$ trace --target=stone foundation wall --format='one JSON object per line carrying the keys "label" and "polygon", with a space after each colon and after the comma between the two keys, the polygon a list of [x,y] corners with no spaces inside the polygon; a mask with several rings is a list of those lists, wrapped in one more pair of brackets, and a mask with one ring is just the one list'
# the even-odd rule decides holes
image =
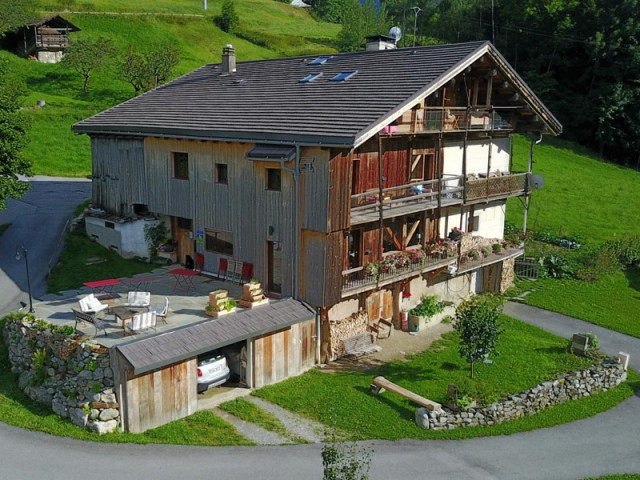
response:
{"label": "stone foundation wall", "polygon": [[[8,347],[11,369],[19,378],[19,385],[30,398],[51,407],[54,413],[71,420],[74,424],[102,434],[115,431],[120,423],[119,404],[113,389],[114,384],[109,352],[107,348],[90,342],[88,338],[76,334],[68,335],[53,332],[46,328],[47,323],[42,320],[30,321],[27,316],[20,320],[7,320],[3,334],[4,340]],[[37,381],[38,371],[33,358],[45,352],[43,366],[40,371],[42,382]]]}
{"label": "stone foundation wall", "polygon": [[482,425],[489,426],[529,415],[533,415],[544,408],[570,400],[589,396],[597,392],[605,391],[618,385],[626,379],[626,372],[623,366],[612,359],[602,364],[593,366],[583,371],[569,373],[562,375],[551,381],[544,382],[529,390],[517,395],[510,396],[488,406],[479,408],[470,408],[460,411],[455,411],[445,407],[437,411],[432,411],[422,408],[416,409],[415,420],[417,425],[423,428],[437,430],[449,430],[461,427],[468,427]]}

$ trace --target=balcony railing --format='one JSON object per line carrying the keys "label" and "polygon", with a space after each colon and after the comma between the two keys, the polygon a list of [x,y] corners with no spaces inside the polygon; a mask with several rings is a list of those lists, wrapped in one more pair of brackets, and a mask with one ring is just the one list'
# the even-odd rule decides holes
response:
{"label": "balcony railing", "polygon": [[380,201],[379,189],[351,196],[351,225],[359,224],[379,220],[381,209],[384,218],[390,218],[440,206],[447,206],[463,203],[462,175],[444,175],[442,179],[423,181],[382,189],[382,201]]}
{"label": "balcony railing", "polygon": [[514,108],[500,107],[467,109],[466,107],[426,107],[416,111],[413,117],[415,124],[405,121],[386,127],[383,132],[391,135],[396,134],[437,132],[444,131],[469,131],[512,130],[513,126],[509,118],[514,111]]}
{"label": "balcony railing", "polygon": [[529,173],[514,173],[497,176],[490,176],[486,178],[470,179],[465,182],[465,201],[472,201],[482,199],[488,199],[496,197],[501,197],[521,195],[526,191]]}
{"label": "balcony railing", "polygon": [[[421,257],[420,260],[400,263],[380,261],[373,269],[369,266],[362,266],[342,271],[343,281],[342,296],[344,297],[390,284],[394,282],[456,263],[458,259],[457,247],[454,247],[445,252],[427,255],[415,255]],[[391,251],[386,257],[394,255]]]}

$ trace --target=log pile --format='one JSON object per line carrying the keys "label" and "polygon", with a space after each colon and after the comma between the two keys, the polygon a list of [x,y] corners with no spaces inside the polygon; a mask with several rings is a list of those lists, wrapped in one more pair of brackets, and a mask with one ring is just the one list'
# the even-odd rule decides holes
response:
{"label": "log pile", "polygon": [[339,320],[331,320],[329,323],[329,341],[328,356],[330,361],[335,360],[345,355],[346,353],[343,341],[351,337],[367,332],[368,322],[368,316],[365,311],[361,310],[349,317]]}

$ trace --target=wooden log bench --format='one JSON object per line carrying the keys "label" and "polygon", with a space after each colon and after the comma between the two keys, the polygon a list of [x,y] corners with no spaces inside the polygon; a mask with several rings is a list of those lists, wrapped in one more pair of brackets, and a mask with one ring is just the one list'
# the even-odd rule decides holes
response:
{"label": "wooden log bench", "polygon": [[373,383],[371,385],[372,393],[379,394],[386,390],[401,395],[414,403],[422,406],[432,411],[436,411],[442,408],[441,404],[434,402],[412,392],[400,386],[389,381],[382,376],[374,377]]}
{"label": "wooden log bench", "polygon": [[343,344],[346,355],[356,356],[360,356],[365,354],[377,352],[381,350],[379,346],[374,344],[374,338],[372,332],[366,332],[352,336],[343,340]]}

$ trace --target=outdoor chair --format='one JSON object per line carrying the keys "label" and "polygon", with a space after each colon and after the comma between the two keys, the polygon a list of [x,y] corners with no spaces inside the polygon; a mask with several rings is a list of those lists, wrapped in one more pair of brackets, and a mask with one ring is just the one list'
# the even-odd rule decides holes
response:
{"label": "outdoor chair", "polygon": [[196,256],[195,266],[195,270],[199,273],[203,273],[202,272],[204,268],[204,255],[201,253],[197,253]]}
{"label": "outdoor chair", "polygon": [[226,278],[228,266],[228,262],[226,258],[220,258],[219,261],[219,265],[217,274],[217,278],[221,280],[225,280]]}
{"label": "outdoor chair", "polygon": [[240,283],[248,283],[251,279],[253,276],[253,264],[248,262],[244,262],[243,264],[242,262],[242,269],[241,274]]}
{"label": "outdoor chair", "polygon": [[97,297],[93,293],[86,296],[79,300],[80,312],[85,313],[96,314],[104,310],[109,308],[109,305],[103,303],[99,301]]}
{"label": "outdoor chair", "polygon": [[136,314],[135,313],[131,321],[124,323],[127,330],[134,334],[139,332],[153,328],[155,331],[156,327],[156,323],[157,319],[156,312],[152,311],[148,312]]}
{"label": "outdoor chair", "polygon": [[156,312],[156,317],[160,319],[165,325],[167,324],[166,319],[168,313],[169,305],[169,300],[166,296],[162,305],[151,306],[149,309],[149,312]]}
{"label": "outdoor chair", "polygon": [[136,307],[148,307],[150,304],[151,296],[150,292],[145,292],[129,291],[127,298],[127,302],[123,304],[123,306]]}
{"label": "outdoor chair", "polygon": [[101,319],[97,318],[97,314],[91,313],[85,313],[72,308],[75,318],[75,328],[77,331],[78,322],[87,323],[93,324],[96,330],[94,336],[97,336],[99,330],[103,330],[106,337],[107,333],[106,329],[107,325],[105,321]]}

